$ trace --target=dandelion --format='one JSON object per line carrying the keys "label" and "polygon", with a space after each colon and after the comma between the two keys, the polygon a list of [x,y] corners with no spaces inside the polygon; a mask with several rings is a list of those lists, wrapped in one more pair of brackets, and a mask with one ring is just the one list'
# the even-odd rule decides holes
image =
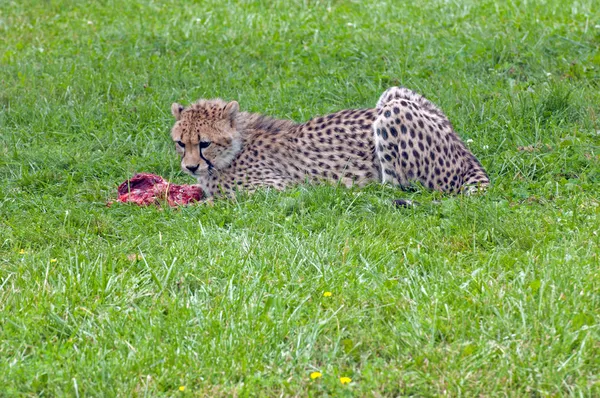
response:
{"label": "dandelion", "polygon": [[327,291],[323,293],[323,296],[326,297],[330,297],[332,296],[332,292],[328,291]]}
{"label": "dandelion", "polygon": [[318,378],[321,378],[322,377],[322,373],[317,371],[315,372],[310,373],[310,377],[313,381],[314,380]]}
{"label": "dandelion", "polygon": [[23,249],[22,248],[19,252],[19,254],[24,255],[22,254],[26,254],[26,251]]}
{"label": "dandelion", "polygon": [[347,377],[340,377],[340,382],[343,384],[347,384],[351,382],[352,380],[351,378]]}
{"label": "dandelion", "polygon": [[50,261],[50,263],[56,263],[57,261],[57,259],[56,258],[52,258]]}
{"label": "dandelion", "polygon": [[185,386],[180,386],[179,389],[179,391],[184,392],[185,390]]}

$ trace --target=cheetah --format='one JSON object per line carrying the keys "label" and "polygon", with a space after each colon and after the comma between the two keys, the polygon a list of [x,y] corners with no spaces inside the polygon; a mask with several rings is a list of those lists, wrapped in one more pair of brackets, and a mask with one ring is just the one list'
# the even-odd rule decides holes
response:
{"label": "cheetah", "polygon": [[490,181],[482,166],[457,135],[447,117],[434,105],[422,96],[406,88],[392,87],[383,93],[375,108],[343,110],[329,115],[314,118],[300,125],[292,121],[275,119],[259,114],[240,111],[237,101],[226,102],[220,99],[200,100],[187,107],[174,103],[171,110],[176,121],[171,131],[171,136],[181,160],[182,171],[196,178],[207,197],[222,195],[232,196],[238,191],[250,192],[262,187],[281,189],[297,184],[327,182],[340,183],[346,186],[362,186],[375,181],[392,184],[404,188],[410,188],[412,184],[419,183],[432,190],[452,193],[469,192],[486,187]]}

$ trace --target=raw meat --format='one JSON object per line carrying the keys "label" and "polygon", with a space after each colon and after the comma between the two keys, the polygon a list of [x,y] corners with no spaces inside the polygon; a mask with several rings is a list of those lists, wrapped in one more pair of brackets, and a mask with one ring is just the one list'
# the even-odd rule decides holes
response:
{"label": "raw meat", "polygon": [[130,179],[122,183],[118,188],[118,201],[123,203],[128,202],[132,202],[142,206],[153,204],[159,204],[165,201],[172,207],[183,205],[200,201],[203,197],[203,192],[199,186],[171,184],[159,176],[147,173],[141,173],[135,175]]}

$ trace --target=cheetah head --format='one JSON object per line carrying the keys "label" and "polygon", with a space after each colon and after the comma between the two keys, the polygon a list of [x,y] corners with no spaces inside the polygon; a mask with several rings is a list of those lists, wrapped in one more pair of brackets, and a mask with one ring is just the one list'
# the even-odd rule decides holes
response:
{"label": "cheetah head", "polygon": [[175,143],[176,150],[181,158],[181,167],[183,171],[197,178],[212,173],[228,166],[241,149],[242,141],[241,135],[236,128],[236,117],[239,110],[238,102],[234,101],[228,103],[219,99],[213,100],[201,100],[186,108],[177,103],[172,104],[172,113],[176,120],[170,135]]}

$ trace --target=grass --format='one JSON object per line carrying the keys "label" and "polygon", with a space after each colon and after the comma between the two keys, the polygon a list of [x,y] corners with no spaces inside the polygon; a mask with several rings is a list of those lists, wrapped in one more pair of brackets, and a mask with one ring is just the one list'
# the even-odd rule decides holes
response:
{"label": "grass", "polygon": [[[506,2],[495,0],[447,2],[241,0],[217,2],[137,1],[0,1],[0,396],[274,396],[278,395],[319,396],[600,396],[600,202],[600,11],[593,1]],[[154,172],[176,182],[191,183],[181,172],[169,135],[171,102],[218,96],[239,101],[242,108],[300,121],[342,108],[372,107],[383,90],[399,83],[421,92],[444,109],[459,132],[489,172],[494,184],[485,196],[443,198],[440,206],[431,202],[439,196],[428,192],[407,193],[376,185],[360,191],[331,186],[301,187],[281,193],[266,191],[209,206],[171,208],[105,204],[116,197],[116,186],[136,172]],[[424,204],[412,210],[392,208],[391,199],[409,196]],[[350,377],[353,382],[342,386],[339,377]],[[313,371],[322,372],[322,378],[310,380]]]}

